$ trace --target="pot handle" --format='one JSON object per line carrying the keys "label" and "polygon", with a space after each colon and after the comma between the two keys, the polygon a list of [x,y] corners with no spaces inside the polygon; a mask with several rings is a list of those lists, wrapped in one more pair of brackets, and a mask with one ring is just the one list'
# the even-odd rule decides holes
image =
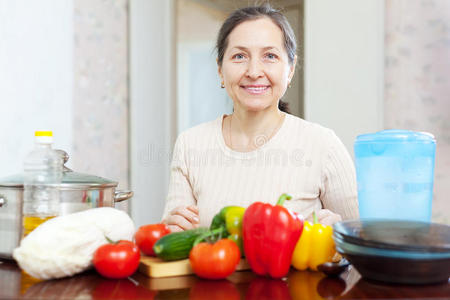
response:
{"label": "pot handle", "polygon": [[115,191],[114,200],[115,203],[123,201],[128,199],[132,197],[134,193],[132,192],[134,191],[126,190],[117,190],[119,191]]}

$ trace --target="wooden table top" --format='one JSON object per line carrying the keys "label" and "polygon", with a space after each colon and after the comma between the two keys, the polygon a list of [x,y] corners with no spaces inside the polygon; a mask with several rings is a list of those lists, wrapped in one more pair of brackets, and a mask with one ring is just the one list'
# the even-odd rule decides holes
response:
{"label": "wooden table top", "polygon": [[93,270],[68,278],[37,282],[32,282],[21,271],[13,261],[0,260],[0,299],[149,299],[225,299],[229,300],[238,299],[281,299],[400,299],[422,298],[433,299],[450,299],[450,282],[440,284],[419,286],[409,285],[391,285],[367,281],[361,278],[358,272],[351,267],[339,277],[335,278],[327,277],[322,273],[305,271],[291,271],[284,280],[274,280],[257,276],[250,271],[236,272],[225,280],[217,281],[202,280],[194,276],[184,276],[153,279],[137,272],[130,279],[114,280],[104,279]]}

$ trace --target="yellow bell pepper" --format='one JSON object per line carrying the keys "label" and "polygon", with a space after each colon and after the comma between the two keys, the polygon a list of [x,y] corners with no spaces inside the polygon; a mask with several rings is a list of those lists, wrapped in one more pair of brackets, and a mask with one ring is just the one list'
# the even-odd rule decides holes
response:
{"label": "yellow bell pepper", "polygon": [[306,220],[304,223],[303,231],[300,238],[295,247],[292,258],[292,266],[298,270],[303,270],[310,269],[316,271],[319,264],[326,262],[331,261],[336,252],[334,242],[332,238],[332,227],[321,224],[317,222],[317,217],[314,212],[313,215],[314,222],[312,224]]}

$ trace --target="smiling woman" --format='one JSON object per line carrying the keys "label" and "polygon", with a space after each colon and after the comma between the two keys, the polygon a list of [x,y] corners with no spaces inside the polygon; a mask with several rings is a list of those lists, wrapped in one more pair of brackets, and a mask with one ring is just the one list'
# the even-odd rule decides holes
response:
{"label": "smiling woman", "polygon": [[239,110],[257,111],[266,109],[270,107],[277,109],[277,105],[285,91],[294,74],[296,57],[290,59],[283,45],[283,35],[280,29],[271,19],[265,18],[260,18],[255,20],[242,23],[236,27],[228,37],[228,45],[222,57],[218,57],[219,72],[227,92],[234,101],[236,112],[239,105]]}
{"label": "smiling woman", "polygon": [[294,197],[285,206],[307,217],[315,210],[320,222],[330,224],[342,219],[357,218],[356,186],[353,163],[344,146],[332,131],[289,114],[281,100],[293,77],[297,60],[295,36],[286,18],[277,10],[267,5],[239,9],[232,13],[223,24],[217,40],[217,63],[221,84],[233,102],[233,113],[219,117],[213,121],[201,124],[181,133],[176,142],[171,170],[171,179],[163,219],[173,232],[209,225],[213,216],[224,206],[235,205],[246,207],[256,201],[274,203],[280,194],[289,193]]}

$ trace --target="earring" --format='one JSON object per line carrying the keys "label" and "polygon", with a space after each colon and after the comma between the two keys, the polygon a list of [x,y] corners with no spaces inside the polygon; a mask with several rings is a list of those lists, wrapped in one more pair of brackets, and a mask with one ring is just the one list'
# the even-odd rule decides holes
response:
{"label": "earring", "polygon": [[289,81],[288,88],[291,88],[291,83]]}
{"label": "earring", "polygon": [[221,85],[222,90],[224,88],[225,88],[224,82],[222,80]]}

